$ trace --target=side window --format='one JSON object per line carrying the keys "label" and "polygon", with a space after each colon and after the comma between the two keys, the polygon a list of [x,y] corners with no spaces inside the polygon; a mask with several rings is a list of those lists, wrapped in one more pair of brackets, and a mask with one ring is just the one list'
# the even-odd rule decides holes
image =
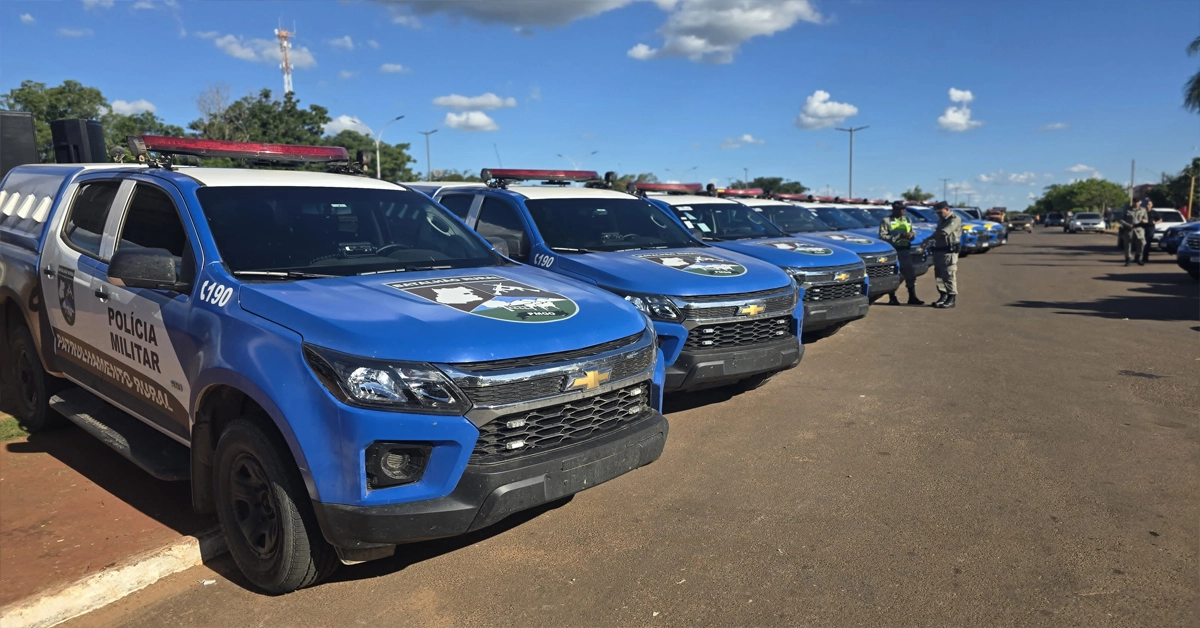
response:
{"label": "side window", "polygon": [[[495,245],[513,259],[525,260],[529,253],[529,238],[515,208],[506,202],[492,197],[485,197],[480,209],[476,231],[487,240]],[[498,246],[502,241],[504,248]]]}
{"label": "side window", "polygon": [[77,248],[93,256],[99,256],[103,231],[112,204],[120,185],[120,181],[103,181],[83,184],[77,194],[64,228],[64,237]]}
{"label": "side window", "polygon": [[473,194],[450,194],[442,197],[439,202],[452,213],[461,219],[465,221],[468,215],[471,206],[475,197]]}
{"label": "side window", "polygon": [[128,248],[156,248],[168,250],[176,259],[178,275],[181,281],[190,282],[194,275],[195,261],[178,211],[170,196],[163,191],[150,185],[137,184],[121,230],[117,245],[118,251]]}

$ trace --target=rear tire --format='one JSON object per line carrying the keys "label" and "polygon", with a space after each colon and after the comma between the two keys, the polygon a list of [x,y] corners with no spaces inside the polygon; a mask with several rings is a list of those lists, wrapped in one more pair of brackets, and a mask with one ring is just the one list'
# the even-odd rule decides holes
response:
{"label": "rear tire", "polygon": [[35,433],[63,425],[66,420],[49,406],[49,398],[64,386],[64,381],[45,373],[31,333],[25,325],[21,324],[15,328],[10,341],[14,362],[13,369],[16,400],[14,407],[18,424],[28,432]]}
{"label": "rear tire", "polygon": [[214,461],[217,512],[221,528],[235,563],[252,584],[271,594],[287,593],[315,584],[333,573],[339,565],[334,548],[323,538],[303,482],[282,438],[273,432],[260,427],[255,419],[247,416],[234,420],[220,437]]}

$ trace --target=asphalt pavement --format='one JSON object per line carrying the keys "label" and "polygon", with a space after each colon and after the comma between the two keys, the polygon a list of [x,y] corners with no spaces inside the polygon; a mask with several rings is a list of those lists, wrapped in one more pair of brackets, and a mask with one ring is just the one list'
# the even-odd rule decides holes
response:
{"label": "asphalt pavement", "polygon": [[[393,559],[340,569],[332,581],[289,595],[271,598],[251,591],[228,558],[181,573],[68,626],[467,626],[738,625],[975,626],[1200,626],[1197,550],[1200,542],[1200,288],[1162,252],[1146,266],[1123,267],[1113,237],[1041,230],[1012,236],[1009,246],[959,262],[960,302],[955,310],[877,305],[866,319],[808,347],[803,363],[759,390],[737,395],[715,391],[669,399],[670,438],[659,462],[559,503],[466,537],[401,547]],[[935,298],[932,271],[919,281],[922,298]]]}

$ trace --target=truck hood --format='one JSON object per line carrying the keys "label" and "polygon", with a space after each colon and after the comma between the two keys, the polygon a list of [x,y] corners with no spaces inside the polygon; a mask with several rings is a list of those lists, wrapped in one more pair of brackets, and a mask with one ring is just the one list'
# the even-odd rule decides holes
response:
{"label": "truck hood", "polygon": [[647,328],[646,319],[632,305],[609,293],[531,267],[507,266],[415,272],[242,285],[239,303],[244,310],[298,332],[306,342],[350,354],[374,358],[447,363],[496,360],[579,349],[629,336]]}
{"label": "truck hood", "polygon": [[791,279],[778,267],[738,253],[713,247],[680,248],[577,254],[556,254],[550,267],[595,282],[600,286],[621,292],[681,296],[703,296],[762,291],[783,288],[790,285]]}
{"label": "truck hood", "polygon": [[861,263],[857,254],[830,242],[818,244],[792,237],[725,241],[712,243],[717,247],[745,254],[781,267],[810,268],[834,266]]}
{"label": "truck hood", "polygon": [[889,243],[879,240],[869,229],[832,232],[820,232],[797,234],[792,234],[796,239],[807,241],[820,245],[832,244],[853,252],[857,254],[888,253],[893,252],[893,248]]}

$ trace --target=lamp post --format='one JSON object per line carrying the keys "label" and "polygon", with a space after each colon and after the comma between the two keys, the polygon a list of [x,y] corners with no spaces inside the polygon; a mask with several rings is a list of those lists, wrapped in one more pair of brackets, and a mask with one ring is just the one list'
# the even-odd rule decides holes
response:
{"label": "lamp post", "polygon": [[437,128],[430,131],[418,132],[425,136],[427,153],[427,172],[426,181],[431,181],[430,150],[430,141],[429,136],[437,132]]}
{"label": "lamp post", "polygon": [[853,184],[853,159],[854,133],[869,128],[868,126],[860,126],[862,127],[838,128],[836,130],[850,133],[849,134],[849,180],[847,198],[853,198],[852,188]]}
{"label": "lamp post", "polygon": [[[684,180],[690,172],[697,169],[697,166],[693,166],[679,173],[680,182],[684,182]],[[669,168],[664,168],[664,171],[668,173],[674,173],[677,172]]]}
{"label": "lamp post", "polygon": [[376,156],[376,169],[377,179],[381,179],[381,165],[380,140],[383,131],[393,122],[403,119],[405,115],[400,115],[390,120],[382,126],[376,134],[375,140]]}
{"label": "lamp post", "polygon": [[577,162],[573,159],[567,156],[560,153],[556,154],[559,157],[566,160],[572,164],[573,169],[578,170],[581,168],[582,164],[586,162],[587,158],[594,155],[598,153],[598,150],[594,150],[589,153],[584,159]]}

